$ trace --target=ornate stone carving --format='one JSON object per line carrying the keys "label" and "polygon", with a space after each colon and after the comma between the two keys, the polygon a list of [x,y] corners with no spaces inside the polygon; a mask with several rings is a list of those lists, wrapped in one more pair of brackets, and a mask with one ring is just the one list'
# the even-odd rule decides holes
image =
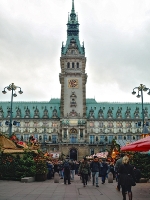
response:
{"label": "ornate stone carving", "polygon": [[25,118],[30,118],[30,111],[28,107],[27,108],[25,111]]}
{"label": "ornate stone carving", "polygon": [[89,112],[89,119],[94,119],[95,118],[94,115],[94,109],[93,111],[92,106]]}
{"label": "ornate stone carving", "polygon": [[43,118],[48,118],[48,109],[47,111],[46,106],[43,113]]}
{"label": "ornate stone carving", "polygon": [[21,116],[21,110],[18,106],[16,113],[16,118],[20,118]]}
{"label": "ornate stone carving", "polygon": [[139,115],[139,108],[137,106],[136,109],[134,113],[134,116],[137,120],[140,116]]}
{"label": "ornate stone carving", "polygon": [[122,114],[121,111],[122,109],[118,107],[118,109],[116,115],[117,118],[122,118]]}
{"label": "ornate stone carving", "polygon": [[109,109],[107,113],[107,117],[110,118],[114,117],[113,116],[112,110],[109,106]]}
{"label": "ornate stone carving", "polygon": [[98,117],[100,118],[104,118],[104,116],[102,108],[100,106],[100,109],[98,113]]}

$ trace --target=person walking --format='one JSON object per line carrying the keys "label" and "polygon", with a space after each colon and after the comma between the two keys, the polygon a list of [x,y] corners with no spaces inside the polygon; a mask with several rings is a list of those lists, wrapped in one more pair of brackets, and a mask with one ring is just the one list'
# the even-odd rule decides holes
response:
{"label": "person walking", "polygon": [[83,186],[85,187],[87,185],[88,177],[89,173],[90,175],[90,167],[88,163],[86,158],[85,157],[82,163],[81,162],[79,169],[79,173],[82,177]]}
{"label": "person walking", "polygon": [[99,187],[98,180],[100,169],[100,164],[97,156],[94,156],[94,160],[91,162],[90,167],[92,173],[92,177],[93,185],[94,186],[96,182],[96,187]]}
{"label": "person walking", "polygon": [[59,174],[62,180],[64,177],[63,166],[63,162],[61,160],[59,163],[59,168],[58,166],[59,170]]}
{"label": "person walking", "polygon": [[103,185],[105,182],[105,181],[108,169],[108,166],[105,159],[102,159],[101,167],[101,171],[102,183]]}
{"label": "person walking", "polygon": [[68,181],[68,185],[71,184],[70,179],[70,166],[68,158],[66,158],[63,163],[64,179],[64,184],[66,184],[67,179]]}
{"label": "person walking", "polygon": [[131,182],[135,182],[135,180],[133,168],[129,163],[129,159],[128,156],[124,156],[122,160],[123,164],[122,163],[119,169],[120,178],[120,182],[122,189],[123,200],[126,200],[126,195],[127,191],[128,193],[129,200],[132,200],[132,193],[131,188],[133,183]]}
{"label": "person walking", "polygon": [[109,168],[109,173],[110,171],[113,175],[113,179],[115,179],[115,175],[114,164],[115,163],[111,162]]}
{"label": "person walking", "polygon": [[70,168],[71,180],[74,180],[75,170],[75,164],[73,160],[72,160],[70,164]]}
{"label": "person walking", "polygon": [[117,181],[117,188],[116,188],[119,192],[120,190],[120,178],[119,169],[122,163],[123,158],[124,156],[124,154],[120,154],[120,158],[116,161],[115,168],[117,179],[118,183]]}

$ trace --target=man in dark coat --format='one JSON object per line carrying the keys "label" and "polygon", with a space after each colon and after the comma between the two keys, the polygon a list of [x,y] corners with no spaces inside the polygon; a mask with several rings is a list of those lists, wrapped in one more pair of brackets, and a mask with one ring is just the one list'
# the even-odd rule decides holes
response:
{"label": "man in dark coat", "polygon": [[70,179],[70,165],[68,157],[64,160],[63,164],[64,176],[64,183],[65,185],[67,180],[68,180],[68,184],[71,184]]}
{"label": "man in dark coat", "polygon": [[93,185],[95,184],[95,179],[96,181],[96,187],[99,187],[98,183],[98,179],[100,170],[100,164],[97,156],[94,156],[94,160],[91,162],[90,167],[92,173]]}
{"label": "man in dark coat", "polygon": [[108,166],[105,159],[102,159],[101,168],[102,184],[106,183],[105,182],[106,176],[107,174]]}

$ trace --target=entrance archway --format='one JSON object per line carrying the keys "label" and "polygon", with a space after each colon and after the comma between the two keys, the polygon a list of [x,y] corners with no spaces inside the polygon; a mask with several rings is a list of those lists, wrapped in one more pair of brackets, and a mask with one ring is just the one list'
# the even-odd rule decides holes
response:
{"label": "entrance archway", "polygon": [[75,160],[77,160],[77,149],[73,148],[71,149],[70,150],[70,159]]}

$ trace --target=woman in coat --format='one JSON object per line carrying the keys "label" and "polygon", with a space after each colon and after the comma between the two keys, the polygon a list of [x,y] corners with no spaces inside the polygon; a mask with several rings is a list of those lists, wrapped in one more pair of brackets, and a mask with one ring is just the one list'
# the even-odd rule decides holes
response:
{"label": "woman in coat", "polygon": [[90,175],[90,167],[88,163],[86,158],[85,157],[82,163],[81,163],[79,168],[79,172],[78,172],[82,177],[83,186],[85,187],[87,185],[88,177],[89,173]]}
{"label": "woman in coat", "polygon": [[129,200],[132,200],[132,192],[131,190],[132,182],[131,178],[132,179],[134,180],[134,176],[133,167],[129,164],[129,160],[128,156],[124,156],[122,162],[123,163],[120,167],[119,169],[120,177],[120,184],[122,188],[122,190],[123,200],[126,200],[126,195],[127,191],[128,193]]}

